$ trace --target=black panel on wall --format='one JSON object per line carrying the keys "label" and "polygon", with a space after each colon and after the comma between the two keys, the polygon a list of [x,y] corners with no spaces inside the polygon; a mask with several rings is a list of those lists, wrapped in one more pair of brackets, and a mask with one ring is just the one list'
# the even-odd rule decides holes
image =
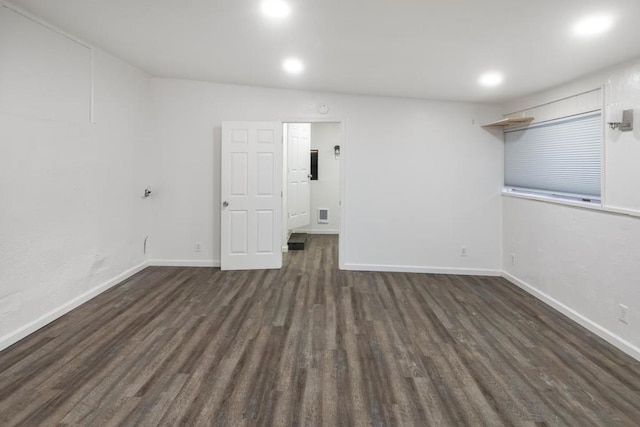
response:
{"label": "black panel on wall", "polygon": [[312,150],[310,151],[311,159],[311,180],[318,180],[318,150]]}

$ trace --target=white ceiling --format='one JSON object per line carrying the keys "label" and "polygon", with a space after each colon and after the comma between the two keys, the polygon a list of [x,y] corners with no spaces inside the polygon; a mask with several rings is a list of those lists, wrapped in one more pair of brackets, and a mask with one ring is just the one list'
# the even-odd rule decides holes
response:
{"label": "white ceiling", "polygon": [[[384,0],[289,0],[293,10],[288,19],[278,22],[264,18],[257,0],[14,0],[12,3],[82,39],[113,53],[155,76],[264,86],[350,93],[468,101],[504,101],[544,89],[617,63],[640,57],[640,0]],[[578,19],[596,12],[612,13],[617,22],[609,33],[590,39],[579,39],[572,34],[571,27]],[[487,70],[502,70],[506,80],[501,87],[489,89],[478,87],[477,78]],[[296,55],[305,61],[306,71],[295,77],[287,75],[281,69],[282,59]]]}

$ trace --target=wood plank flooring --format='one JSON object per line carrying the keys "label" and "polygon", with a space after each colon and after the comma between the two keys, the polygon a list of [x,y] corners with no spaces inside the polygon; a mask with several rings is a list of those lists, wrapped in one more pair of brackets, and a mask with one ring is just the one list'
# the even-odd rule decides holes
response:
{"label": "wood plank flooring", "polygon": [[210,268],[149,268],[0,353],[0,425],[154,426],[161,425],[389,426],[394,425],[437,426],[592,426],[636,426],[640,424],[640,364],[500,278],[390,273],[345,272],[337,270],[337,237],[313,235],[306,250],[288,253],[282,271],[223,272]]}

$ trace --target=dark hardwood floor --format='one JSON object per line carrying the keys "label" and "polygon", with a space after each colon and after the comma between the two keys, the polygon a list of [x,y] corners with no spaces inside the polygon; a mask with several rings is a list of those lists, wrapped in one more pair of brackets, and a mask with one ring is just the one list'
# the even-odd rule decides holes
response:
{"label": "dark hardwood floor", "polygon": [[211,268],[149,268],[0,353],[0,425],[80,425],[85,426],[152,425],[299,425],[534,426],[571,425],[636,426],[640,424],[640,364],[501,278],[414,274],[347,272],[337,270],[337,237],[314,236],[305,251],[287,253],[284,268],[279,271],[222,272]]}

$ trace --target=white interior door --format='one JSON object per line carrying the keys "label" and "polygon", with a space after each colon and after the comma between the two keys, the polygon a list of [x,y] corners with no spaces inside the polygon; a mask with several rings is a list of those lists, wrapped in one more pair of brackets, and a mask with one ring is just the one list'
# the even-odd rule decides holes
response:
{"label": "white interior door", "polygon": [[282,264],[281,240],[282,212],[282,124],[277,122],[222,122],[221,229],[221,269],[226,270],[239,270],[280,268]]}
{"label": "white interior door", "polygon": [[287,209],[288,213],[287,218],[287,223],[288,229],[293,229],[305,226],[310,224],[310,187],[309,182],[311,177],[310,172],[310,139],[311,127],[310,123],[289,123],[287,127]]}

